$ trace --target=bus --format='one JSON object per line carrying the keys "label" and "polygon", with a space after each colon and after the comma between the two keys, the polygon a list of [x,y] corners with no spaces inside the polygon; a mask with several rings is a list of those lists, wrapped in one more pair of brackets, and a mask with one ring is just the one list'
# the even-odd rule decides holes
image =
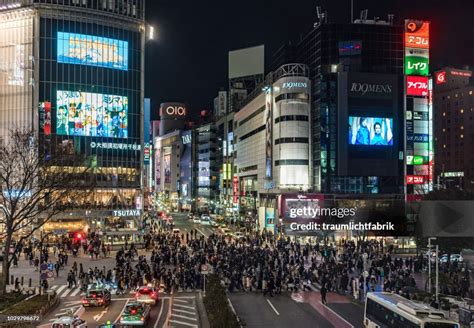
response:
{"label": "bus", "polygon": [[411,301],[397,294],[382,292],[369,292],[366,299],[364,315],[364,327],[369,328],[456,328],[460,328],[459,324],[453,321],[446,319],[444,312],[435,309],[423,304]]}

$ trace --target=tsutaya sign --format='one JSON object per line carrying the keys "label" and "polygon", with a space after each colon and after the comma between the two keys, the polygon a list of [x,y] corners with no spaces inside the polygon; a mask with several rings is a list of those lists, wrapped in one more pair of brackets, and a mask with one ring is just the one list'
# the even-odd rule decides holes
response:
{"label": "tsutaya sign", "polygon": [[141,216],[140,215],[140,210],[134,209],[130,210],[113,210],[113,216],[120,217]]}

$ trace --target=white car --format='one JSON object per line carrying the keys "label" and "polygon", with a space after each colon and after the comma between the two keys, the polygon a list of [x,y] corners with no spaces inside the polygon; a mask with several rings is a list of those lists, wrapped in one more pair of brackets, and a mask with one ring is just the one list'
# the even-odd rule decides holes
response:
{"label": "white car", "polygon": [[195,223],[199,224],[201,221],[199,217],[197,216],[193,216],[193,223]]}
{"label": "white car", "polygon": [[205,215],[203,215],[202,217],[201,215],[200,224],[203,225],[211,225],[211,221],[209,216]]}
{"label": "white car", "polygon": [[62,316],[57,319],[52,323],[51,328],[62,328],[66,327],[73,328],[87,328],[87,322],[83,320],[76,316]]}

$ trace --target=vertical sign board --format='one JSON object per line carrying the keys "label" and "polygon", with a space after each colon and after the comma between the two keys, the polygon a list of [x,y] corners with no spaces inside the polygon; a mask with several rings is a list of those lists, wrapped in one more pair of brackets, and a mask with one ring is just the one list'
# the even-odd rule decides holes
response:
{"label": "vertical sign board", "polygon": [[271,88],[267,92],[265,97],[266,109],[266,131],[265,154],[265,164],[266,162],[265,171],[265,178],[270,179],[272,178],[272,169],[273,137],[272,133],[273,127],[272,121],[273,113],[273,106],[272,101],[273,103]]}
{"label": "vertical sign board", "polygon": [[155,152],[155,191],[161,191],[161,150],[159,147],[162,145],[159,145]]}
{"label": "vertical sign board", "polygon": [[[433,153],[432,149],[432,112],[431,114],[432,81],[429,76],[429,50],[430,46],[429,29],[430,22],[408,19],[405,22],[404,44],[405,48],[405,61],[404,72],[406,76],[406,96],[412,99],[413,105],[413,113],[406,115],[406,129],[407,159],[406,157],[407,172],[414,172],[415,174],[406,176],[407,194],[407,200],[411,199],[410,194],[420,194],[432,188],[432,157]],[[445,76],[440,76],[437,81],[443,83]]]}
{"label": "vertical sign board", "polygon": [[234,176],[233,179],[233,203],[236,204],[238,203],[238,180],[239,180],[237,176]]}

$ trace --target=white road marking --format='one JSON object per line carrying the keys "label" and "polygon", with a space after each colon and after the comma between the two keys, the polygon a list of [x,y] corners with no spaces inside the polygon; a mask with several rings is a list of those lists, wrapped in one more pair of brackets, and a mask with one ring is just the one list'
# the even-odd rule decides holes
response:
{"label": "white road marking", "polygon": [[93,319],[98,322],[102,317],[106,312],[107,314],[107,310],[105,310],[100,313],[94,316]]}
{"label": "white road marking", "polygon": [[188,320],[197,321],[197,319],[192,317],[185,316],[172,313],[172,316],[175,317],[183,318]]}
{"label": "white road marking", "polygon": [[270,301],[268,298],[266,299],[268,303],[274,311],[276,314],[277,315],[279,316],[280,315],[279,313],[274,306]]}
{"label": "white road marking", "polygon": [[159,322],[163,312],[164,304],[164,299],[162,298],[160,309],[157,319],[155,323],[154,328],[157,328]]}
{"label": "white road marking", "polygon": [[185,308],[194,310],[195,308],[196,307],[190,306],[189,306],[178,304],[173,304],[173,307],[176,306]]}
{"label": "white road marking", "polygon": [[203,231],[198,228],[195,228],[196,230],[204,236],[205,236],[207,235],[203,232],[201,232]]}
{"label": "white road marking", "polygon": [[78,288],[71,293],[70,296],[76,296],[79,292],[80,294],[81,290],[79,286]]}
{"label": "white road marking", "polygon": [[67,286],[68,285],[63,285],[55,292],[58,294],[60,294],[64,288],[65,289]]}
{"label": "white road marking", "polygon": [[59,296],[62,298],[63,298],[67,296],[72,290],[73,289],[67,289],[62,293],[63,294]]}
{"label": "white road marking", "polygon": [[319,302],[319,303],[329,310],[331,312],[338,317],[343,321],[348,324],[350,328],[354,328],[354,326],[346,320],[343,317],[333,310],[326,305],[324,304],[320,301]]}
{"label": "white road marking", "polygon": [[188,314],[196,315],[196,312],[194,312],[178,309],[173,309],[173,311],[180,312],[182,312]]}
{"label": "white road marking", "polygon": [[118,316],[114,321],[115,322],[119,322],[120,319],[128,303],[128,300],[127,300],[124,305],[119,315]]}
{"label": "white road marking", "polygon": [[194,299],[197,297],[195,296],[177,296],[173,298],[177,299]]}
{"label": "white road marking", "polygon": [[198,326],[197,325],[184,322],[176,320],[169,320],[169,322],[171,322],[187,326],[192,327],[198,328]]}
{"label": "white road marking", "polygon": [[54,290],[58,287],[59,287],[59,285],[55,285],[53,286],[49,289]]}

